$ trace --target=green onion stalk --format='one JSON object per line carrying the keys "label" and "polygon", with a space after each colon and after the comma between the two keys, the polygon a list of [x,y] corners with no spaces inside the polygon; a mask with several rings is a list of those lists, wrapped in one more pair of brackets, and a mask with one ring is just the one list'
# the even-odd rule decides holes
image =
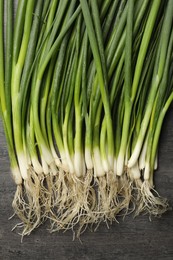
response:
{"label": "green onion stalk", "polygon": [[173,62],[173,1],[150,0],[108,0],[104,1],[80,0],[53,0],[49,1],[19,0],[17,6],[17,12],[14,17],[13,1],[6,1],[0,0],[0,111],[6,137],[12,173],[17,189],[13,202],[14,211],[22,221],[24,227],[22,235],[28,234],[45,221],[49,219],[51,232],[78,228],[77,235],[83,232],[87,226],[115,220],[117,216],[125,215],[135,209],[135,215],[144,212],[157,216],[163,214],[168,208],[167,200],[159,196],[154,189],[154,172],[159,162],[158,153],[159,139],[164,119],[173,99]]}
{"label": "green onion stalk", "polygon": [[[5,27],[6,34],[6,38],[4,43],[4,7],[4,1],[0,1],[0,91],[0,105],[1,115],[4,127],[7,143],[9,155],[11,166],[12,175],[16,184],[19,185],[22,183],[22,179],[18,164],[13,137],[12,115],[11,94],[11,83],[12,63],[12,46],[13,28],[12,24],[13,8],[13,3],[8,1],[6,5],[6,29]],[[5,41],[6,42],[5,47],[4,46]]]}

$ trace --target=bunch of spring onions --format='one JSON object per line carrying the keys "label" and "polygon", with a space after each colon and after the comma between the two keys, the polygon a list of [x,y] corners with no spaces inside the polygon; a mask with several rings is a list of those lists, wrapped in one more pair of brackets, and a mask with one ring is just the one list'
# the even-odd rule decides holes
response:
{"label": "bunch of spring onions", "polygon": [[17,187],[13,203],[14,211],[22,221],[22,235],[28,234],[46,220],[50,220],[50,231],[73,229],[76,225],[78,235],[90,224],[97,224],[103,221],[110,222],[132,211],[136,215],[142,212],[157,216],[165,212],[168,207],[167,200],[159,196],[154,189],[153,176],[158,160],[157,155],[160,132],[165,115],[173,99],[173,0],[147,0],[71,0],[18,0],[16,16],[12,0],[0,0],[0,99],[1,115],[7,142],[12,174]]}

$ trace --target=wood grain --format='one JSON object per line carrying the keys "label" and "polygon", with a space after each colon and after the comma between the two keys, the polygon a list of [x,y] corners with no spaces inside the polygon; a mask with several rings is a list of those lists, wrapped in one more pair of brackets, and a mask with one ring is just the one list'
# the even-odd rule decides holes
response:
{"label": "wood grain", "polygon": [[[72,232],[61,233],[63,232],[50,234],[47,229],[47,225],[45,224],[35,231],[29,236],[24,238],[23,244],[21,238],[17,232],[11,230],[19,220],[15,217],[9,221],[8,218],[12,215],[13,211],[11,205],[15,190],[15,186],[10,175],[9,163],[7,149],[2,127],[0,123],[0,260],[16,260],[47,259],[54,260],[58,259],[63,260],[117,260],[137,260],[142,259],[173,260],[173,211],[169,211],[160,218],[154,218],[151,222],[147,216],[140,216],[134,219],[132,215],[126,217],[124,221],[120,220],[119,224],[114,223],[108,230],[106,224],[101,225],[95,233],[88,230],[81,236],[81,242],[78,240],[72,241],[73,237]],[[168,198],[171,206],[173,206],[173,116],[173,106],[168,113],[165,120],[162,132],[159,149],[159,168],[155,175],[155,181],[157,189],[161,195]]]}

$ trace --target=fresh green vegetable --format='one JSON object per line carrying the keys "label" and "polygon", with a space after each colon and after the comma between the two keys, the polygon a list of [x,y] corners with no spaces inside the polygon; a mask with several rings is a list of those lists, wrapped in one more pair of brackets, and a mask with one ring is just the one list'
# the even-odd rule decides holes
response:
{"label": "fresh green vegetable", "polygon": [[173,100],[173,1],[150,0],[108,0],[104,1],[94,0],[49,0],[43,1],[27,0],[19,0],[15,17],[13,1],[0,0],[0,110],[7,142],[12,173],[17,188],[13,203],[14,211],[22,221],[23,230],[22,235],[28,234],[46,220],[50,220],[52,231],[78,228],[77,235],[81,233],[86,226],[115,220],[117,216],[129,214],[132,203],[135,215],[144,212],[157,216],[167,211],[168,201],[155,193],[153,180],[154,172],[157,167],[159,139],[164,118]]}

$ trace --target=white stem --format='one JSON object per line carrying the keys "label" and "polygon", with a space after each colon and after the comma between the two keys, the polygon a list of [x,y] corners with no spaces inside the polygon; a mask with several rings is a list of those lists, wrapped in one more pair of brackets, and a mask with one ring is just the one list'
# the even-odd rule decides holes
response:
{"label": "white stem", "polygon": [[69,172],[69,167],[66,156],[65,151],[61,151],[60,156],[62,162],[62,166],[65,171],[68,172]]}
{"label": "white stem", "polygon": [[124,173],[124,157],[123,153],[119,153],[117,161],[117,175],[120,176]]}
{"label": "white stem", "polygon": [[11,169],[12,175],[14,180],[17,186],[18,185],[22,184],[22,178],[21,173],[18,167],[15,167]]}
{"label": "white stem", "polygon": [[42,164],[43,172],[45,175],[49,174],[50,170],[49,172],[49,167],[47,163],[44,159],[43,157],[41,158]]}
{"label": "white stem", "polygon": [[109,172],[109,167],[110,169],[108,162],[108,160],[106,159],[102,159],[102,165],[105,173]]}
{"label": "white stem", "polygon": [[128,153],[128,147],[126,151],[124,163],[126,167],[128,164],[128,156],[129,158]]}
{"label": "white stem", "polygon": [[108,155],[108,166],[110,171],[113,171],[114,169],[114,159],[112,155]]}
{"label": "white stem", "polygon": [[139,166],[140,170],[143,170],[145,167],[145,162],[147,150],[148,138],[145,140],[145,142],[142,149],[141,153],[139,157]]}
{"label": "white stem", "polygon": [[85,148],[85,161],[87,169],[89,170],[93,169],[94,165],[93,167],[93,162],[90,150],[87,148]]}
{"label": "white stem", "polygon": [[94,148],[93,154],[94,166],[94,176],[96,177],[100,177],[105,175],[105,173],[103,167],[101,158],[100,153],[100,151],[98,147]]}
{"label": "white stem", "polygon": [[31,159],[32,165],[34,169],[34,171],[38,174],[42,174],[43,173],[43,169],[41,165],[38,160],[38,158],[32,157]]}
{"label": "white stem", "polygon": [[18,153],[18,161],[21,174],[22,178],[25,180],[28,178],[28,174],[27,170],[28,168],[27,161],[26,157],[24,153],[20,153],[19,155]]}
{"label": "white stem", "polygon": [[62,164],[59,158],[60,157],[55,157],[54,160],[55,163],[57,167],[63,166],[62,165]]}
{"label": "white stem", "polygon": [[59,166],[61,165],[61,162],[53,146],[51,146],[51,149],[50,147],[52,155],[55,163],[58,167]]}
{"label": "white stem", "polygon": [[71,157],[68,150],[66,149],[65,153],[66,155],[66,160],[68,164],[69,171],[72,175],[75,171],[74,169],[73,158],[71,158]]}
{"label": "white stem", "polygon": [[135,147],[131,157],[130,158],[128,162],[128,166],[130,169],[133,165],[134,166],[138,159],[139,155],[141,151],[141,143],[142,142],[138,141]]}
{"label": "white stem", "polygon": [[149,180],[150,176],[150,166],[148,162],[146,162],[145,165],[144,176],[144,180]]}
{"label": "white stem", "polygon": [[56,166],[55,162],[54,162],[50,164],[51,171],[54,176],[56,176],[58,171],[57,167]]}
{"label": "white stem", "polygon": [[129,169],[131,177],[133,178],[131,179],[135,179],[135,180],[140,178],[141,173],[138,165],[138,161],[133,167]]}
{"label": "white stem", "polygon": [[26,158],[27,162],[27,165],[31,165],[32,163],[30,156],[27,150],[25,149]]}
{"label": "white stem", "polygon": [[80,152],[76,151],[74,155],[74,165],[75,173],[77,177],[81,177],[84,176],[85,172],[85,164],[83,156],[84,155]]}
{"label": "white stem", "polygon": [[147,138],[143,146],[139,159],[139,166],[140,170],[143,170],[145,167],[145,163],[147,148],[147,143],[148,139]]}
{"label": "white stem", "polygon": [[114,159],[114,174],[117,175],[117,161],[118,160]]}
{"label": "white stem", "polygon": [[41,155],[44,159],[45,162],[49,165],[54,161],[52,155],[50,151],[47,147],[43,146],[41,146]]}

